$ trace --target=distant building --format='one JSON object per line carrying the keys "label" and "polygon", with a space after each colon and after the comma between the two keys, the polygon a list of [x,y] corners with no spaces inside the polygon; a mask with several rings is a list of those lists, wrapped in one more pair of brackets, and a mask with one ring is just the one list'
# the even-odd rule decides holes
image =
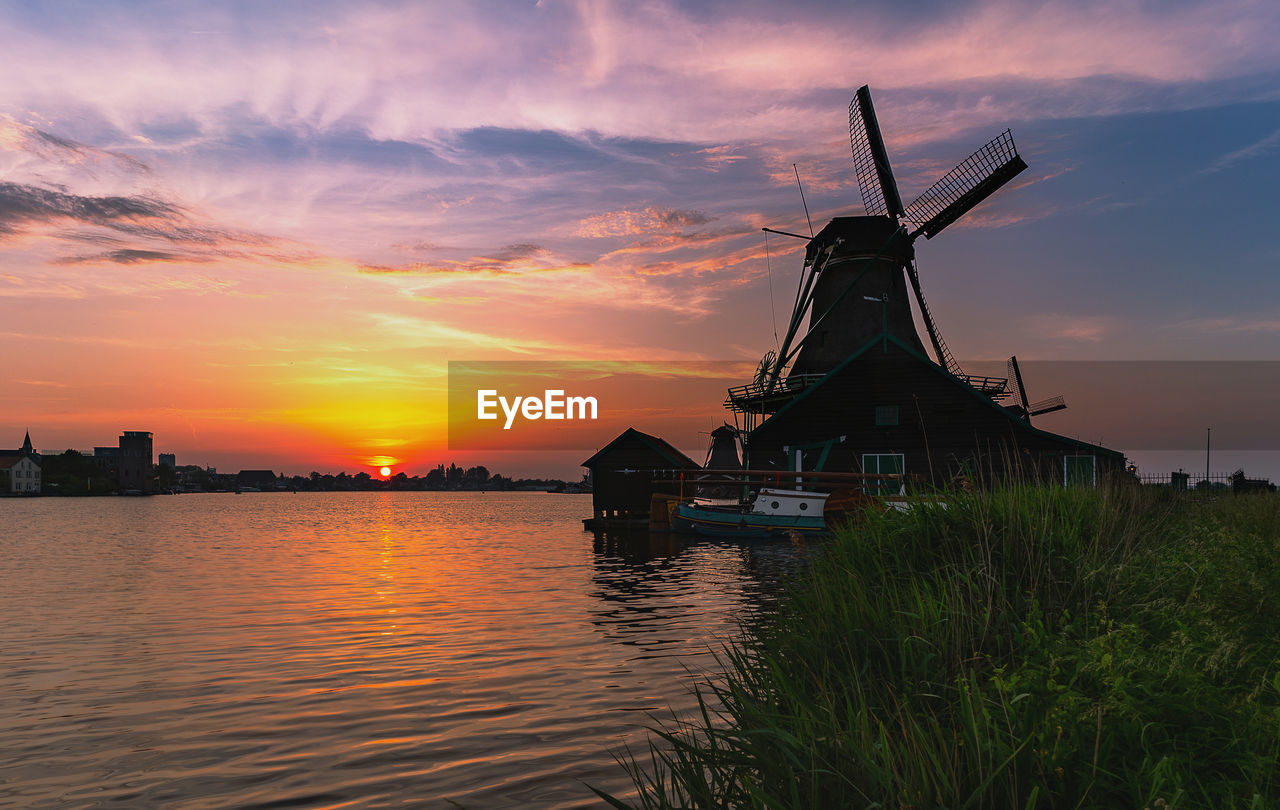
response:
{"label": "distant building", "polygon": [[118,485],[120,489],[129,490],[151,491],[153,482],[151,473],[153,449],[153,433],[145,431],[126,431],[119,437],[119,452]]}
{"label": "distant building", "polygon": [[41,459],[32,446],[28,431],[22,447],[15,450],[0,451],[0,490],[12,493],[25,493],[32,494],[41,492]]}
{"label": "distant building", "polygon": [[176,470],[176,455],[172,453],[159,453],[157,464],[161,466],[166,466],[172,469]]}
{"label": "distant building", "polygon": [[119,474],[120,448],[116,446],[109,446],[105,447],[94,447],[92,455],[96,464],[109,479],[117,480]]}
{"label": "distant building", "polygon": [[272,489],[276,484],[276,474],[271,470],[240,470],[236,477],[236,482],[239,487],[243,488]]}

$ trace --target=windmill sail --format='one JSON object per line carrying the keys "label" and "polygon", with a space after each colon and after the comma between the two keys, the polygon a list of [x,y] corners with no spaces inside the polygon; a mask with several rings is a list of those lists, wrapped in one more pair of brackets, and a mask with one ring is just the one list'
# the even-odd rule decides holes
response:
{"label": "windmill sail", "polygon": [[895,220],[903,215],[903,207],[889,162],[870,96],[869,87],[865,85],[858,89],[849,107],[849,127],[855,170],[862,196],[867,215],[891,216]]}
{"label": "windmill sail", "polygon": [[1064,397],[1059,395],[1032,403],[1028,402],[1028,396],[1023,382],[1019,365],[1016,356],[1011,356],[1007,365],[1010,379],[1014,386],[1021,405],[1022,416],[1029,422],[1031,417],[1062,410],[1067,407]]}
{"label": "windmill sail", "polygon": [[939,364],[954,376],[961,377],[965,376],[958,362],[949,349],[939,333],[930,310],[923,295],[915,263],[912,261],[907,264],[908,277],[916,299],[922,319],[925,325]]}
{"label": "windmill sail", "polygon": [[910,237],[914,238],[921,234],[931,238],[988,197],[1028,166],[1018,154],[1009,129],[1002,133],[955,167],[908,206],[902,218],[918,226]]}

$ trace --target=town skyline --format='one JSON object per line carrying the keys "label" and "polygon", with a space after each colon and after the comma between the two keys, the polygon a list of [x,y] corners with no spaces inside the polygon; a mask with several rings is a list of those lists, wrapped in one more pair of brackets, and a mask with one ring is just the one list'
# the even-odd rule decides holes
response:
{"label": "town skyline", "polygon": [[[447,448],[444,400],[448,360],[732,361],[751,369],[768,348],[793,292],[802,242],[761,235],[761,226],[808,233],[797,173],[815,226],[861,209],[844,120],[853,89],[869,83],[905,198],[1008,126],[1031,168],[959,225],[918,249],[921,278],[942,330],[958,357],[979,361],[1263,361],[1280,355],[1272,185],[1280,164],[1279,15],[1261,3],[1189,3],[1174,7],[974,2],[933,7],[656,3],[640,7],[546,2],[526,5],[307,4],[301,7],[80,5],[73,16],[41,3],[14,3],[0,10],[14,47],[10,79],[0,91],[0,295],[9,399],[0,426],[8,435],[30,427],[42,448],[84,448],[124,427],[153,431],[167,451],[220,468],[233,462],[286,471],[370,469],[422,472],[443,461],[566,476],[590,453],[476,455]],[[1181,427],[1191,460],[1204,428],[1231,424],[1231,390]],[[1044,426],[1093,439],[1107,429],[1067,390],[1069,408]],[[725,413],[713,399],[673,441],[689,454]],[[639,402],[617,418],[645,430],[662,402]],[[1278,477],[1280,463],[1245,457],[1238,466]]]}

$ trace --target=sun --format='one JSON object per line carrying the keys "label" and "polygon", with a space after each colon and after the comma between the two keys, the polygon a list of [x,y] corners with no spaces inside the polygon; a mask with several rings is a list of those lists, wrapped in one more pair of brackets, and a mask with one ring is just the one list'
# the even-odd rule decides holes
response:
{"label": "sun", "polygon": [[380,473],[382,477],[387,477],[391,474],[391,469],[385,466],[380,469]]}

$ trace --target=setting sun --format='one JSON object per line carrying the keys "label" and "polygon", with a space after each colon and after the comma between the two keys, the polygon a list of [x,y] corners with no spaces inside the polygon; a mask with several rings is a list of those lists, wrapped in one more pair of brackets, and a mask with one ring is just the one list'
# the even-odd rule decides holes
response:
{"label": "setting sun", "polygon": [[389,467],[384,466],[380,469],[380,473],[382,477],[387,477],[390,475],[391,471]]}

